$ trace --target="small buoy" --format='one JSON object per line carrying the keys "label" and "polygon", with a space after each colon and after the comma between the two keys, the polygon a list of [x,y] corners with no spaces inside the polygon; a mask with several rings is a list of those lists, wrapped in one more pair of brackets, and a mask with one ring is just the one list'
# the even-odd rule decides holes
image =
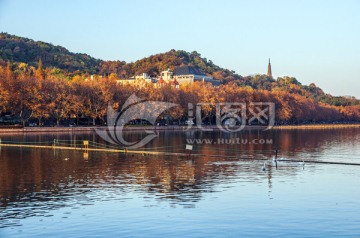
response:
{"label": "small buoy", "polygon": [[266,171],[266,166],[265,161],[262,168],[262,171]]}

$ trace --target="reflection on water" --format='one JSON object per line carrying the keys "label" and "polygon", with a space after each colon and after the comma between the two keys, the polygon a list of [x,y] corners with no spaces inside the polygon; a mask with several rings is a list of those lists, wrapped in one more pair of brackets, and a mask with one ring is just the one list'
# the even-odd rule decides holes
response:
{"label": "reflection on water", "polygon": [[[359,202],[353,197],[360,195],[359,187],[345,186],[349,183],[359,183],[360,168],[352,166],[346,167],[306,164],[304,168],[300,163],[279,162],[277,170],[271,161],[275,148],[279,149],[281,157],[311,160],[360,162],[360,130],[352,129],[337,130],[271,131],[266,132],[246,131],[235,135],[218,132],[162,132],[157,139],[151,142],[147,147],[166,147],[175,152],[183,152],[187,138],[210,138],[216,141],[220,138],[271,139],[273,143],[264,145],[256,144],[226,145],[211,144],[195,145],[196,153],[207,154],[218,154],[218,157],[206,156],[188,158],[182,157],[140,155],[91,152],[85,158],[83,152],[42,149],[10,148],[4,147],[0,148],[0,227],[13,236],[17,235],[15,227],[20,226],[32,230],[34,236],[38,234],[37,222],[41,221],[48,225],[48,234],[54,236],[50,223],[56,218],[78,226],[72,228],[72,235],[86,234],[82,228],[86,222],[83,218],[95,213],[102,218],[101,224],[111,226],[121,219],[129,227],[122,232],[110,228],[108,232],[118,235],[134,236],[140,227],[130,228],[137,222],[144,222],[143,227],[155,227],[150,235],[159,235],[159,228],[166,229],[169,235],[183,235],[184,230],[166,228],[167,219],[163,214],[169,215],[183,211],[176,219],[184,227],[188,226],[187,220],[198,227],[191,234],[198,236],[217,235],[216,231],[220,229],[212,230],[212,226],[219,226],[233,234],[260,234],[248,231],[246,227],[256,227],[251,223],[264,222],[264,230],[271,229],[271,221],[285,222],[279,216],[289,216],[288,212],[297,212],[300,218],[290,217],[294,223],[303,222],[298,219],[320,219],[311,216],[320,216],[326,211],[333,215],[334,210],[338,219],[349,215],[348,230],[352,236],[358,227],[350,226],[360,221],[351,212],[360,211]],[[23,141],[32,142],[60,140],[80,141],[85,139],[102,143],[101,139],[93,133],[81,134],[37,134],[1,135],[2,141]],[[331,199],[343,206],[336,207],[323,207]],[[156,217],[157,221],[142,220],[146,214]],[[289,228],[283,227],[276,231],[280,234],[288,234]],[[263,162],[255,159],[268,159],[265,172],[261,169]],[[211,218],[207,216],[200,219],[204,208]],[[326,224],[330,226],[337,221],[329,219]],[[128,136],[138,137],[141,133],[129,133]],[[105,205],[125,212],[120,214]],[[344,234],[340,228],[333,234]],[[310,206],[315,206],[312,211],[306,209]],[[270,215],[276,213],[277,219]],[[335,188],[338,192],[330,192]],[[240,210],[245,217],[241,217]],[[160,219],[162,225],[157,224]],[[262,209],[268,213],[263,214]]]}

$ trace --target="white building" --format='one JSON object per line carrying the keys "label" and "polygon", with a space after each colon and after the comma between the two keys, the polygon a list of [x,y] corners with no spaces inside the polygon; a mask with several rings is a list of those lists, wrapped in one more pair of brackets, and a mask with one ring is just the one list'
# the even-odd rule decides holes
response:
{"label": "white building", "polygon": [[165,82],[169,82],[173,80],[173,72],[169,71],[171,70],[169,69],[165,71],[162,71],[161,73],[161,77]]}
{"label": "white building", "polygon": [[152,80],[150,76],[146,73],[143,73],[140,75],[135,76],[135,80],[143,80],[147,82],[152,82]]}
{"label": "white building", "polygon": [[145,86],[146,83],[155,83],[157,87],[161,87],[165,84],[171,83],[174,87],[179,88],[179,85],[190,84],[194,82],[199,81],[206,83],[210,83],[215,87],[220,85],[220,81],[213,79],[213,77],[207,75],[202,72],[198,68],[191,66],[182,66],[176,68],[173,73],[170,69],[161,72],[159,78],[155,79],[144,73],[128,79],[120,80],[116,81],[121,84],[129,84]]}

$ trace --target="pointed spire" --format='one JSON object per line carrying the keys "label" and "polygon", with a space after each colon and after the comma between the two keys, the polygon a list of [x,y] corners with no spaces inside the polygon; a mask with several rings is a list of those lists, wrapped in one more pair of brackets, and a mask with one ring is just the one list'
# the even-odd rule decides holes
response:
{"label": "pointed spire", "polygon": [[270,59],[269,57],[268,69],[267,74],[268,77],[272,78],[272,73]]}

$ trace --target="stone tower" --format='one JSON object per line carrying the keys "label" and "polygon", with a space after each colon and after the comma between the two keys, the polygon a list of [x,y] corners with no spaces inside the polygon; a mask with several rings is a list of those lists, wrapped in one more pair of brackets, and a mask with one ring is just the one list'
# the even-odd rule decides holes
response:
{"label": "stone tower", "polygon": [[268,69],[267,74],[268,77],[272,78],[272,73],[270,59],[269,57]]}

